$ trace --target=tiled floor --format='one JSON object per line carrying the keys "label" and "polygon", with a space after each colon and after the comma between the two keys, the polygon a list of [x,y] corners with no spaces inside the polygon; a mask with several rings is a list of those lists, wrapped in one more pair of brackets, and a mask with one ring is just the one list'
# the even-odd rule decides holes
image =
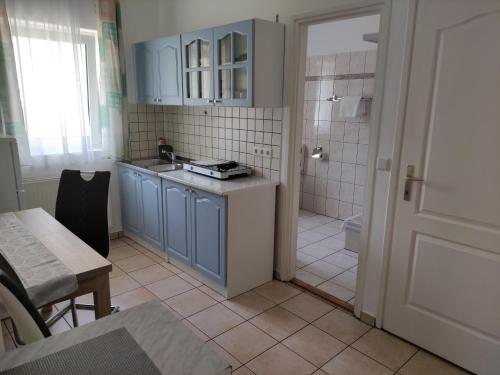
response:
{"label": "tiled floor", "polygon": [[355,293],[358,257],[358,253],[345,249],[345,234],[342,230],[343,221],[304,210],[300,210],[299,214],[297,248],[297,262],[296,279],[313,286],[345,302],[353,305]]}
{"label": "tiled floor", "polygon": [[[276,281],[271,282],[230,300],[225,298],[128,238],[112,241],[110,259],[113,263],[111,282],[112,303],[120,306],[123,310],[155,298],[162,300],[165,306],[180,319],[215,351],[221,354],[233,367],[233,374],[243,375],[260,374],[278,375],[327,374],[399,374],[403,375],[424,374],[461,374],[461,370],[383,331],[372,328],[358,320],[350,314],[319,298],[288,284]],[[51,328],[54,334],[70,329],[72,320],[68,315]],[[8,350],[14,349],[11,326],[7,324],[4,337]],[[81,325],[93,320],[93,312],[78,310]],[[81,300],[89,300],[85,295]]]}

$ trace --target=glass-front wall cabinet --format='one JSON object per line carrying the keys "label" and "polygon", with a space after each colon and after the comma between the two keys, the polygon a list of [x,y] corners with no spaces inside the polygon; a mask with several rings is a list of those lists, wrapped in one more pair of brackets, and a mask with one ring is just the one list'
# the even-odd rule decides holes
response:
{"label": "glass-front wall cabinet", "polygon": [[214,84],[215,90],[214,95],[215,103],[220,105],[243,106],[251,106],[252,100],[252,90],[253,34],[253,23],[251,20],[214,28],[214,76],[215,80]]}
{"label": "glass-front wall cabinet", "polygon": [[184,77],[183,81],[184,87],[184,103],[190,105],[208,104],[213,103],[214,96],[213,93],[213,33],[212,29],[195,32],[182,34],[183,71]]}

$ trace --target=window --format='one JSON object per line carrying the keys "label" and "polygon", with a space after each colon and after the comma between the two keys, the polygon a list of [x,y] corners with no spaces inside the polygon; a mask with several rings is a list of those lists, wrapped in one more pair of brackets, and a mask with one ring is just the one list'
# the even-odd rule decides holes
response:
{"label": "window", "polygon": [[31,28],[29,37],[21,35],[13,36],[13,42],[16,58],[16,64],[21,96],[30,148],[31,156],[78,154],[98,151],[101,147],[101,132],[99,127],[98,112],[96,45],[95,31],[89,31],[75,42],[65,40],[67,35],[61,33],[61,38],[46,38],[34,36]]}

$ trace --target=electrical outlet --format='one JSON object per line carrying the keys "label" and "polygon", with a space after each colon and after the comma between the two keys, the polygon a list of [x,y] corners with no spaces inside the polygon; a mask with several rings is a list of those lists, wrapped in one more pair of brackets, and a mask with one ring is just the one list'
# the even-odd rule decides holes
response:
{"label": "electrical outlet", "polygon": [[254,155],[257,156],[265,158],[272,158],[272,149],[267,147],[261,147],[255,146],[254,149]]}

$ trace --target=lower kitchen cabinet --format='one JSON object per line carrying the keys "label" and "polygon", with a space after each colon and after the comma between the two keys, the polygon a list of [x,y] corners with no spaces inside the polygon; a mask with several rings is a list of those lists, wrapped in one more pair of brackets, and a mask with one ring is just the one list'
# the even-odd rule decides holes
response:
{"label": "lower kitchen cabinet", "polygon": [[226,238],[225,234],[226,228],[226,219],[225,198],[163,179],[163,190],[165,249],[168,254],[193,268],[203,275],[220,284],[225,285],[226,253],[225,248]]}
{"label": "lower kitchen cabinet", "polygon": [[123,167],[119,167],[120,190],[122,211],[122,222],[124,229],[146,241],[158,249],[163,249],[163,225],[161,204],[162,200],[161,181],[160,177],[138,172],[131,168]]}

